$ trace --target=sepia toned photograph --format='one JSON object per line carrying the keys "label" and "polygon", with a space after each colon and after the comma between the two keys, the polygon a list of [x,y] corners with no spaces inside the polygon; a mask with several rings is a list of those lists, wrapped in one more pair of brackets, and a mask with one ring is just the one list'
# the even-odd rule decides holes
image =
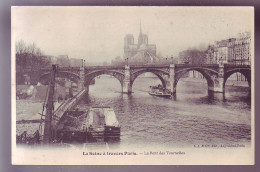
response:
{"label": "sepia toned photograph", "polygon": [[12,116],[12,163],[16,165],[208,165],[254,165],[254,130],[254,7],[105,7],[97,6],[91,7],[63,6],[13,6],[12,11]]}

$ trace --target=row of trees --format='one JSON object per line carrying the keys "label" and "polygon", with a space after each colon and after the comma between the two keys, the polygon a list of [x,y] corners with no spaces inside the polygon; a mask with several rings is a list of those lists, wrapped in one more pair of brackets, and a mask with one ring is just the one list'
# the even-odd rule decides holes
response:
{"label": "row of trees", "polygon": [[51,61],[50,57],[44,55],[44,53],[37,47],[35,43],[27,45],[23,40],[19,40],[21,41],[16,42],[15,47],[16,63],[16,67],[25,69],[23,68],[29,69],[27,68],[34,69],[48,67],[51,65]]}
{"label": "row of trees", "polygon": [[192,64],[202,64],[206,63],[206,52],[202,50],[194,49],[190,49],[183,51],[179,53],[179,63]]}

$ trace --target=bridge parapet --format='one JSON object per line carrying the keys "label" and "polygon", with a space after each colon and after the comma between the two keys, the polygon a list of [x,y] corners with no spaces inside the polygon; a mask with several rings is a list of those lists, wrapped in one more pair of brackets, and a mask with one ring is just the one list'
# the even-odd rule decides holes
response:
{"label": "bridge parapet", "polygon": [[224,65],[224,69],[227,71],[232,70],[251,70],[251,65]]}
{"label": "bridge parapet", "polygon": [[220,65],[216,64],[175,64],[176,67],[217,67]]}
{"label": "bridge parapet", "polygon": [[[85,66],[84,68],[80,67],[58,67],[57,72],[57,77],[64,77],[69,79],[74,82],[79,83],[78,86],[80,90],[84,87],[88,86],[93,78],[105,74],[110,75],[118,79],[122,86],[122,92],[130,93],[134,80],[141,74],[146,72],[150,72],[155,74],[161,80],[163,85],[170,85],[170,82],[173,82],[171,88],[172,92],[175,92],[178,81],[183,75],[189,71],[197,71],[201,73],[206,79],[208,83],[209,90],[213,91],[217,91],[216,88],[219,87],[218,92],[224,92],[224,88],[225,82],[229,76],[236,72],[239,72],[246,76],[247,80],[251,82],[251,65],[244,65],[222,64],[225,66],[221,66],[218,64],[205,64],[201,65],[185,64],[174,64],[174,74],[170,72],[173,65],[169,64],[154,65],[150,64],[148,65],[143,65],[109,66]],[[43,68],[38,70],[32,69],[24,69],[16,75],[20,78],[24,77],[22,73],[27,72],[31,79],[31,83],[37,84],[39,78],[43,78],[48,79],[50,74],[51,68]],[[130,81],[130,87],[126,86]],[[222,84],[222,78],[224,78],[224,82]],[[130,79],[128,82],[128,77]],[[23,83],[22,81],[19,83]],[[223,89],[220,88],[223,87]]]}
{"label": "bridge parapet", "polygon": [[251,68],[251,65],[241,64],[225,64],[224,67],[238,68],[240,67]]}
{"label": "bridge parapet", "polygon": [[170,65],[130,65],[130,68],[133,69],[137,69],[152,68],[169,68]]}
{"label": "bridge parapet", "polygon": [[124,69],[124,66],[86,66],[85,69],[86,71],[97,70],[117,70]]}
{"label": "bridge parapet", "polygon": [[56,123],[53,124],[56,125],[64,114],[64,113],[74,107],[82,97],[86,94],[87,90],[88,89],[84,89],[82,90],[78,93],[78,94],[73,97],[69,99],[58,107],[56,111],[55,110],[54,115],[56,119]]}

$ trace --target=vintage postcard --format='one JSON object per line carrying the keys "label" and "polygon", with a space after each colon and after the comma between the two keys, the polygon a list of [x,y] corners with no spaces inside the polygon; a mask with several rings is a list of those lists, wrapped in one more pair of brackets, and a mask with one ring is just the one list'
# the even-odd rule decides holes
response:
{"label": "vintage postcard", "polygon": [[29,6],[12,6],[12,13],[12,164],[19,165],[251,165],[255,164],[254,89],[254,7],[125,7]]}

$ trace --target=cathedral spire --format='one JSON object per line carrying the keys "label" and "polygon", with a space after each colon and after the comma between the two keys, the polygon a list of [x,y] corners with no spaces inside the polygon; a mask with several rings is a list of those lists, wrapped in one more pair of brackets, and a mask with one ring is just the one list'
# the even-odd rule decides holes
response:
{"label": "cathedral spire", "polygon": [[141,19],[140,22],[140,31],[138,39],[138,49],[140,46],[141,45],[144,43],[142,31]]}

